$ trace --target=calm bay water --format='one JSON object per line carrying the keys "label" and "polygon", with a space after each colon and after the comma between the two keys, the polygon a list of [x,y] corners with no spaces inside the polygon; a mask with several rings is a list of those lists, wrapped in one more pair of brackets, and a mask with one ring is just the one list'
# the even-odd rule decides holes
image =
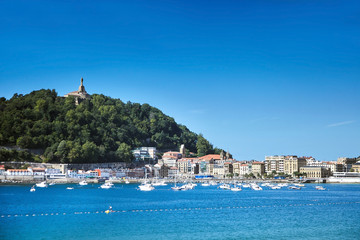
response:
{"label": "calm bay water", "polygon": [[[170,186],[157,187],[153,192],[143,192],[136,190],[137,185],[133,184],[125,185],[116,183],[114,189],[98,189],[99,185],[80,186],[74,185],[59,185],[51,186],[45,189],[37,188],[36,192],[30,192],[30,186],[0,186],[0,239],[187,239],[360,239],[360,185],[344,185],[326,184],[327,191],[318,191],[314,189],[314,185],[309,184],[301,190],[293,190],[285,189],[257,191],[246,189],[240,192],[236,192],[221,190],[214,187],[206,187],[198,186],[194,190],[175,192],[170,190]],[[100,213],[108,209],[110,204],[116,212],[110,214]],[[75,190],[65,190],[69,186],[73,186]]]}

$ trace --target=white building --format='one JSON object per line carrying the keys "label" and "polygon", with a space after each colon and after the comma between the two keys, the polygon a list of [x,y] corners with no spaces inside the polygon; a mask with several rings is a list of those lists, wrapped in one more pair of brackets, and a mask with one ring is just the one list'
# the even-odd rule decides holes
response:
{"label": "white building", "polygon": [[265,172],[271,175],[272,171],[276,171],[277,173],[284,172],[284,161],[286,157],[287,156],[281,156],[276,155],[272,156],[266,156],[265,159]]}
{"label": "white building", "polygon": [[157,158],[156,153],[157,155],[157,151],[155,147],[139,147],[132,151],[134,156],[136,159],[137,160],[143,160],[141,161],[150,160],[156,160]]}

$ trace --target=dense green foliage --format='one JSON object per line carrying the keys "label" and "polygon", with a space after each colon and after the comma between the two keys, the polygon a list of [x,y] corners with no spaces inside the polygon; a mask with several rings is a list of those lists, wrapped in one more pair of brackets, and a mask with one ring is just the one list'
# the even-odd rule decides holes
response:
{"label": "dense green foliage", "polygon": [[185,144],[186,148],[192,152],[197,152],[203,155],[214,151],[211,144],[201,136],[189,131],[185,126],[177,124],[174,119],[164,114],[159,110],[147,104],[142,104],[128,102],[124,104],[121,100],[94,94],[90,100],[82,101],[77,107],[73,97],[64,98],[57,96],[56,90],[39,90],[23,96],[16,94],[9,100],[0,97],[0,145],[16,145],[22,148],[41,149],[45,150],[44,156],[47,161],[68,163],[132,161],[131,149],[141,146],[153,146],[159,149],[178,149],[181,144]]}

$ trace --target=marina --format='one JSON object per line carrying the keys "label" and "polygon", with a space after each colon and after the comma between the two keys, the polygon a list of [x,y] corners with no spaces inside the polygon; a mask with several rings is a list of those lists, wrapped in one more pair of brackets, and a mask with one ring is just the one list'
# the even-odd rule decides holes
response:
{"label": "marina", "polygon": [[[256,191],[255,183],[236,185],[243,191],[232,191],[220,189],[219,185],[203,186],[199,184],[186,191],[171,191],[175,184],[170,183],[165,186],[155,186],[152,191],[138,191],[139,184],[115,184],[109,189],[100,188],[101,184],[90,184],[83,186],[76,184],[57,184],[46,188],[36,187],[36,192],[30,192],[31,185],[0,185],[0,197],[1,201],[0,222],[2,230],[0,234],[0,239],[40,239],[43,235],[47,239],[98,239],[100,230],[102,236],[111,239],[229,239],[267,239],[271,238],[286,239],[311,239],[315,231],[319,239],[355,239],[360,229],[356,224],[360,211],[360,185],[352,184],[306,184],[299,190],[288,189],[291,185],[285,185],[276,190],[272,189],[273,185],[263,186],[256,184],[263,191]],[[318,192],[317,187],[322,187],[326,189]],[[191,183],[178,183],[180,187]],[[267,219],[276,219],[275,223]],[[69,192],[67,188],[74,188]],[[108,210],[110,205],[112,210]]]}

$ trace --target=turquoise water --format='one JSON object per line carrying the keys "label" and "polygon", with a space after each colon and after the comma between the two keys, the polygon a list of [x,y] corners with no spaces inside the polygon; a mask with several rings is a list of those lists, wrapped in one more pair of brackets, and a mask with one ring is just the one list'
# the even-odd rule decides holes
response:
{"label": "turquoise water", "polygon": [[[253,191],[245,188],[240,192],[236,192],[221,190],[214,187],[206,187],[198,186],[193,190],[176,192],[169,190],[170,186],[157,187],[153,192],[143,192],[136,190],[137,185],[133,184],[125,185],[116,183],[114,189],[98,189],[99,185],[79,186],[73,184],[74,190],[65,190],[69,185],[59,185],[51,186],[45,189],[37,188],[36,192],[29,192],[30,186],[0,186],[0,239],[187,239],[360,239],[360,185],[344,185],[326,184],[327,191],[318,191],[314,189],[314,185],[309,184],[301,190],[291,190],[287,189],[275,190]],[[110,204],[115,212],[108,214],[102,212],[108,209]]]}

